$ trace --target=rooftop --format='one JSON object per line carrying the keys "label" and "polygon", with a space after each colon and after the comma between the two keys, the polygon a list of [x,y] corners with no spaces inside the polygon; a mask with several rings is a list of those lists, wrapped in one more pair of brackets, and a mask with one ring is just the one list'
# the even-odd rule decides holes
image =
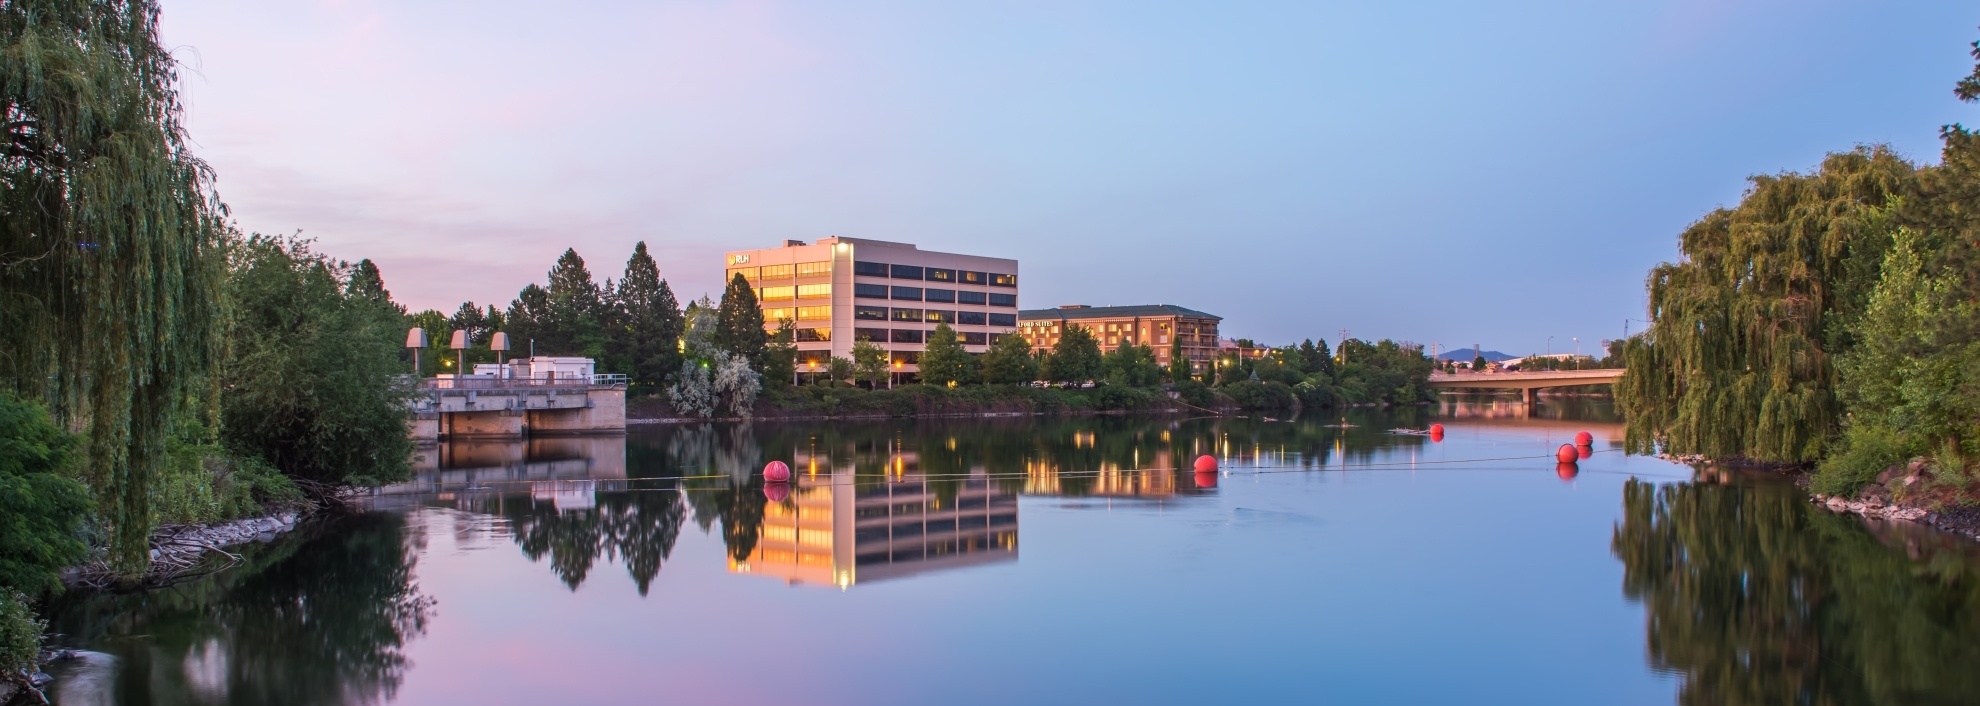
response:
{"label": "rooftop", "polygon": [[1056,308],[1019,311],[1020,320],[1063,319],[1069,320],[1132,317],[1151,317],[1174,316],[1215,319],[1220,321],[1221,317],[1203,312],[1174,305],[1159,304],[1155,305],[1139,305],[1095,307],[1083,305],[1063,305]]}

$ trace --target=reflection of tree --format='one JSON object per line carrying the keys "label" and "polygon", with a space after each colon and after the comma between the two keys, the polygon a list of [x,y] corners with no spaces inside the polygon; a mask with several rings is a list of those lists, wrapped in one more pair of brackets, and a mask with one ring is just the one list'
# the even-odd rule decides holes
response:
{"label": "reflection of tree", "polygon": [[551,502],[532,502],[509,509],[513,539],[531,561],[541,561],[547,554],[552,570],[573,591],[581,585],[599,557],[622,557],[642,596],[646,594],[677,539],[684,512],[679,495],[669,484],[640,483],[631,490],[598,492],[596,508],[559,512]]}
{"label": "reflection of tree", "polygon": [[1980,570],[1952,544],[1914,558],[1882,544],[1854,519],[1813,510],[1795,487],[1687,484],[1660,487],[1632,481],[1625,488],[1624,515],[1611,544],[1624,564],[1624,594],[1643,604],[1648,615],[1648,645],[1654,664],[1686,675],[1681,704],[1736,704],[1965,703],[1980,691],[1980,644],[1971,639],[1980,632]]}
{"label": "reflection of tree", "polygon": [[[413,580],[413,565],[405,519],[398,515],[370,514],[349,518],[322,529],[315,538],[278,547],[254,547],[248,564],[197,583],[138,595],[92,597],[65,609],[58,630],[120,656],[119,692],[150,695],[157,702],[285,704],[339,704],[391,700],[409,665],[402,651],[408,640],[423,633],[435,607],[432,599],[422,596]],[[114,637],[145,635],[144,646]]]}

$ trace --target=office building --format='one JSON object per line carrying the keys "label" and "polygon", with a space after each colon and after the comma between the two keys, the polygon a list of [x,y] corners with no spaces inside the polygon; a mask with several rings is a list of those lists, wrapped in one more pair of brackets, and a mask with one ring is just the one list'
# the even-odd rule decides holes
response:
{"label": "office building", "polygon": [[1085,305],[1066,305],[1050,309],[1030,310],[1019,312],[1019,331],[1036,350],[1050,350],[1057,344],[1067,325],[1082,325],[1092,333],[1103,353],[1125,345],[1145,345],[1152,348],[1160,365],[1167,366],[1173,341],[1179,341],[1185,358],[1190,361],[1192,371],[1200,372],[1216,358],[1219,346],[1218,327],[1221,317],[1174,305],[1146,305],[1094,307]]}
{"label": "office building", "polygon": [[796,328],[799,374],[815,373],[828,366],[830,357],[850,358],[853,342],[864,338],[888,351],[891,366],[901,381],[913,378],[928,332],[944,322],[956,330],[966,351],[980,354],[1001,335],[1018,329],[1018,264],[1016,260],[924,251],[911,244],[830,236],[809,244],[791,239],[783,247],[727,252],[725,283],[739,273],[755,286],[767,326],[774,331],[781,320],[790,319]]}

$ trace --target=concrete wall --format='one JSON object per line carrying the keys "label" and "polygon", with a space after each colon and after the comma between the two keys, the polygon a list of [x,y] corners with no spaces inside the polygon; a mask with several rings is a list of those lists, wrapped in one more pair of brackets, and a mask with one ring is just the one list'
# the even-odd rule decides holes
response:
{"label": "concrete wall", "polygon": [[624,390],[616,388],[590,390],[586,394],[589,404],[583,407],[547,409],[533,409],[528,411],[528,433],[532,435],[576,434],[607,432],[623,432],[625,428]]}

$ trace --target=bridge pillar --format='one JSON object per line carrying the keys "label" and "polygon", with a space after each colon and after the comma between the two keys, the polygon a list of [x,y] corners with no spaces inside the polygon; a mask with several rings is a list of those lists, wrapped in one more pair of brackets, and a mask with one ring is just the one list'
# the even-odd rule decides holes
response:
{"label": "bridge pillar", "polygon": [[1523,399],[1526,405],[1530,406],[1534,406],[1538,404],[1537,395],[1537,388],[1529,388],[1522,389]]}

